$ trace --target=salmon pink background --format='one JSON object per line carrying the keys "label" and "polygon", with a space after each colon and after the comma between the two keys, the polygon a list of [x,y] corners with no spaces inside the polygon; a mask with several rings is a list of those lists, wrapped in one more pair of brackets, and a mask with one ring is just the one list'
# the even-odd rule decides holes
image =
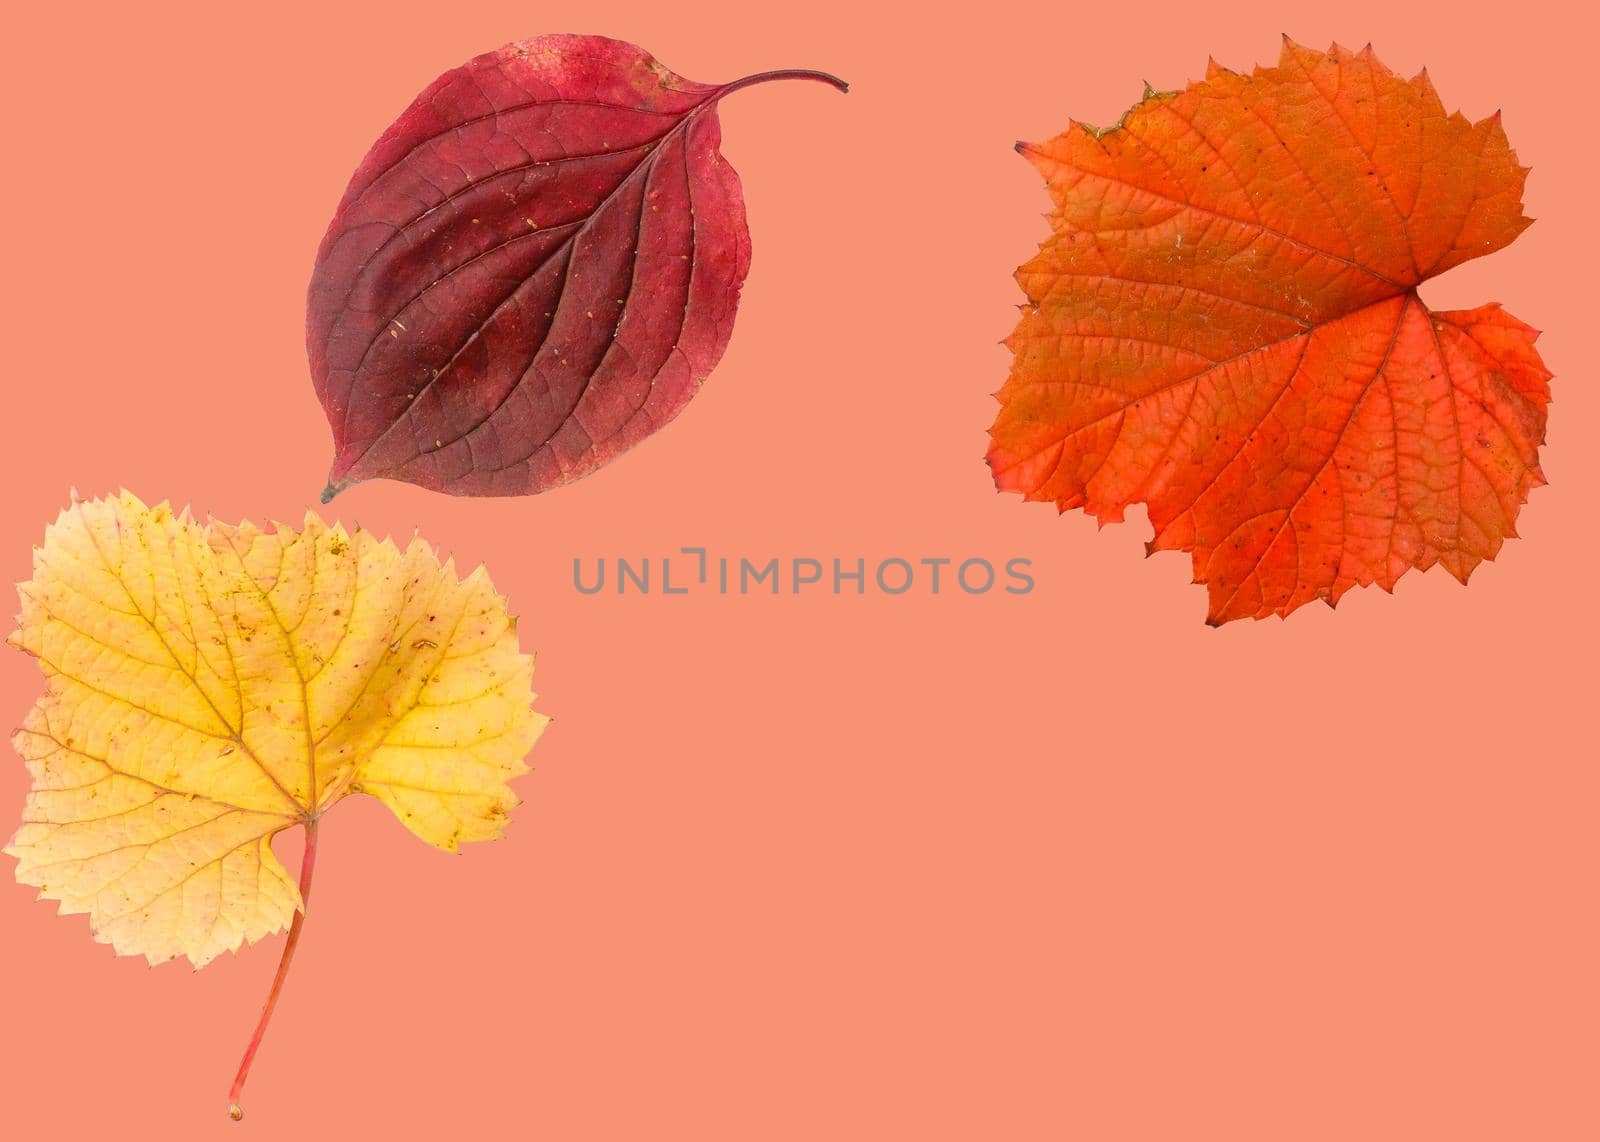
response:
{"label": "salmon pink background", "polygon": [[[836,3],[278,3],[27,5],[6,17],[5,379],[0,575],[15,580],[71,487],[173,498],[226,518],[297,518],[323,485],[330,440],[303,359],[303,295],[315,247],[347,178],[372,140],[434,75],[504,41],[549,30],[631,38],[697,81],[790,65],[829,69],[853,82],[847,98],[812,84],[765,85],[724,104],[725,149],[747,192],[755,258],[731,348],[701,397],[668,430],[580,485],[523,501],[457,501],[394,483],[358,486],[332,505],[347,523],[430,538],[469,565],[485,561],[520,613],[551,727],[507,840],[452,858],[419,844],[374,801],[353,797],[327,820],[305,940],[234,1127],[224,1118],[226,1088],[278,956],[277,938],[198,972],[118,958],[5,874],[0,886],[3,1132],[13,1138],[985,1139],[1580,1142],[1600,1137],[1595,712],[1595,156],[1587,80],[1594,24],[1569,5],[1018,3],[957,8]],[[1557,377],[1545,471],[1512,543],[1464,590],[1440,570],[1275,621],[1207,629],[1185,556],[1142,557],[1143,519],[1108,528],[995,494],[981,459],[1019,294],[1009,274],[1044,234],[1045,193],[1010,143],[1117,117],[1142,89],[1277,58],[1280,30],[1316,47],[1367,42],[1406,75],[1426,64],[1446,102],[1477,118],[1503,107],[1538,223],[1509,248],[1423,287],[1435,307],[1497,301],[1546,332],[1540,346]],[[735,557],[1031,557],[1039,586],[1031,596],[578,596],[572,558],[660,555],[696,543]],[[41,686],[31,660],[0,653],[0,717],[16,725]],[[6,833],[27,784],[20,761],[0,767]]]}

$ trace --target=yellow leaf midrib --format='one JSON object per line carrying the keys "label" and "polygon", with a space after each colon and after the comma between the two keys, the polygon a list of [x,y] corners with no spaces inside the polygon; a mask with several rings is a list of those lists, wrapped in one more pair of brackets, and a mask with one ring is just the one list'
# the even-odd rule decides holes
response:
{"label": "yellow leaf midrib", "polygon": [[[283,636],[289,661],[294,671],[300,695],[302,734],[304,740],[308,777],[307,796],[310,803],[303,807],[302,820],[314,820],[327,807],[320,807],[314,744],[311,735],[311,715],[307,681],[300,664],[294,638],[294,631],[284,621],[268,591],[264,590],[250,573],[244,557],[235,546],[232,533],[222,537],[238,565],[240,573],[256,592]],[[310,553],[310,586],[307,591],[308,611],[315,597],[316,573],[318,562],[315,537],[308,539],[302,531],[297,538],[306,544]],[[273,577],[274,586],[282,580],[285,558],[290,544],[280,544],[277,571]]]}

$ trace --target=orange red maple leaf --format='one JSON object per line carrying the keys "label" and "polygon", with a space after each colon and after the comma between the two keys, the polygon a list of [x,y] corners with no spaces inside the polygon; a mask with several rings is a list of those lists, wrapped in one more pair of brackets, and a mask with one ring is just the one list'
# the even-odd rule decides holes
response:
{"label": "orange red maple leaf", "polygon": [[1391,586],[1408,568],[1441,564],[1463,581],[1511,535],[1521,502],[1538,483],[1550,376],[1533,346],[1537,333],[1493,304],[1462,312],[1431,312],[1416,294],[1421,281],[1508,244],[1528,225],[1520,203],[1525,176],[1496,115],[1476,123],[1446,112],[1425,73],[1403,81],[1366,50],[1317,52],[1286,41],[1279,64],[1244,75],[1211,65],[1206,78],[1177,93],[1150,93],[1107,131],[1074,123],[1053,141],[1018,147],[1044,175],[1054,202],[1051,236],[1017,276],[1029,299],[1008,344],[1015,355],[988,456],[998,487],[1116,522],[1130,504],[1145,502],[1156,534],[1149,550],[1187,550],[1210,593],[1209,622],[1287,613],[1316,598],[1333,604],[1353,585]]}

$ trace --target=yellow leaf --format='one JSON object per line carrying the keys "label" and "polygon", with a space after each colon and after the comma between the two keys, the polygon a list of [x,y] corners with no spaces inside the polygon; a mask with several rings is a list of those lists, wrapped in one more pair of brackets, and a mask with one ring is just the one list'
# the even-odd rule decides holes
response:
{"label": "yellow leaf", "polygon": [[443,849],[499,836],[517,799],[509,787],[547,719],[532,710],[532,658],[519,652],[514,620],[481,568],[462,580],[419,539],[405,548],[307,516],[301,531],[205,523],[125,493],[116,498],[72,504],[46,532],[11,642],[39,659],[49,685],[13,740],[34,778],[21,826],[5,851],[18,858],[17,877],[70,913],[87,913],[97,939],[156,963],[182,956],[197,965],[288,926],[302,904],[302,892],[273,854],[270,838],[287,827],[305,826],[309,846],[319,818],[349,793],[377,796],[420,838]]}

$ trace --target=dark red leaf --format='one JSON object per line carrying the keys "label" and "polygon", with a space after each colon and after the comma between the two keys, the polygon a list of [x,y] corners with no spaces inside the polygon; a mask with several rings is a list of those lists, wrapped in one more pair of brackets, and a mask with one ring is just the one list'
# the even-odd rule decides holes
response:
{"label": "dark red leaf", "polygon": [[772,71],[718,86],[681,79],[633,45],[599,37],[558,35],[516,42],[448,72],[426,89],[376,143],[357,170],[323,241],[308,294],[308,345],[314,383],[333,430],[336,452],[323,500],[366,478],[391,478],[458,495],[531,495],[594,471],[672,419],[694,395],[728,344],[751,249],[738,177],[720,154],[716,103],[733,90],[774,79],[813,78],[846,89],[841,80],[813,71]]}

